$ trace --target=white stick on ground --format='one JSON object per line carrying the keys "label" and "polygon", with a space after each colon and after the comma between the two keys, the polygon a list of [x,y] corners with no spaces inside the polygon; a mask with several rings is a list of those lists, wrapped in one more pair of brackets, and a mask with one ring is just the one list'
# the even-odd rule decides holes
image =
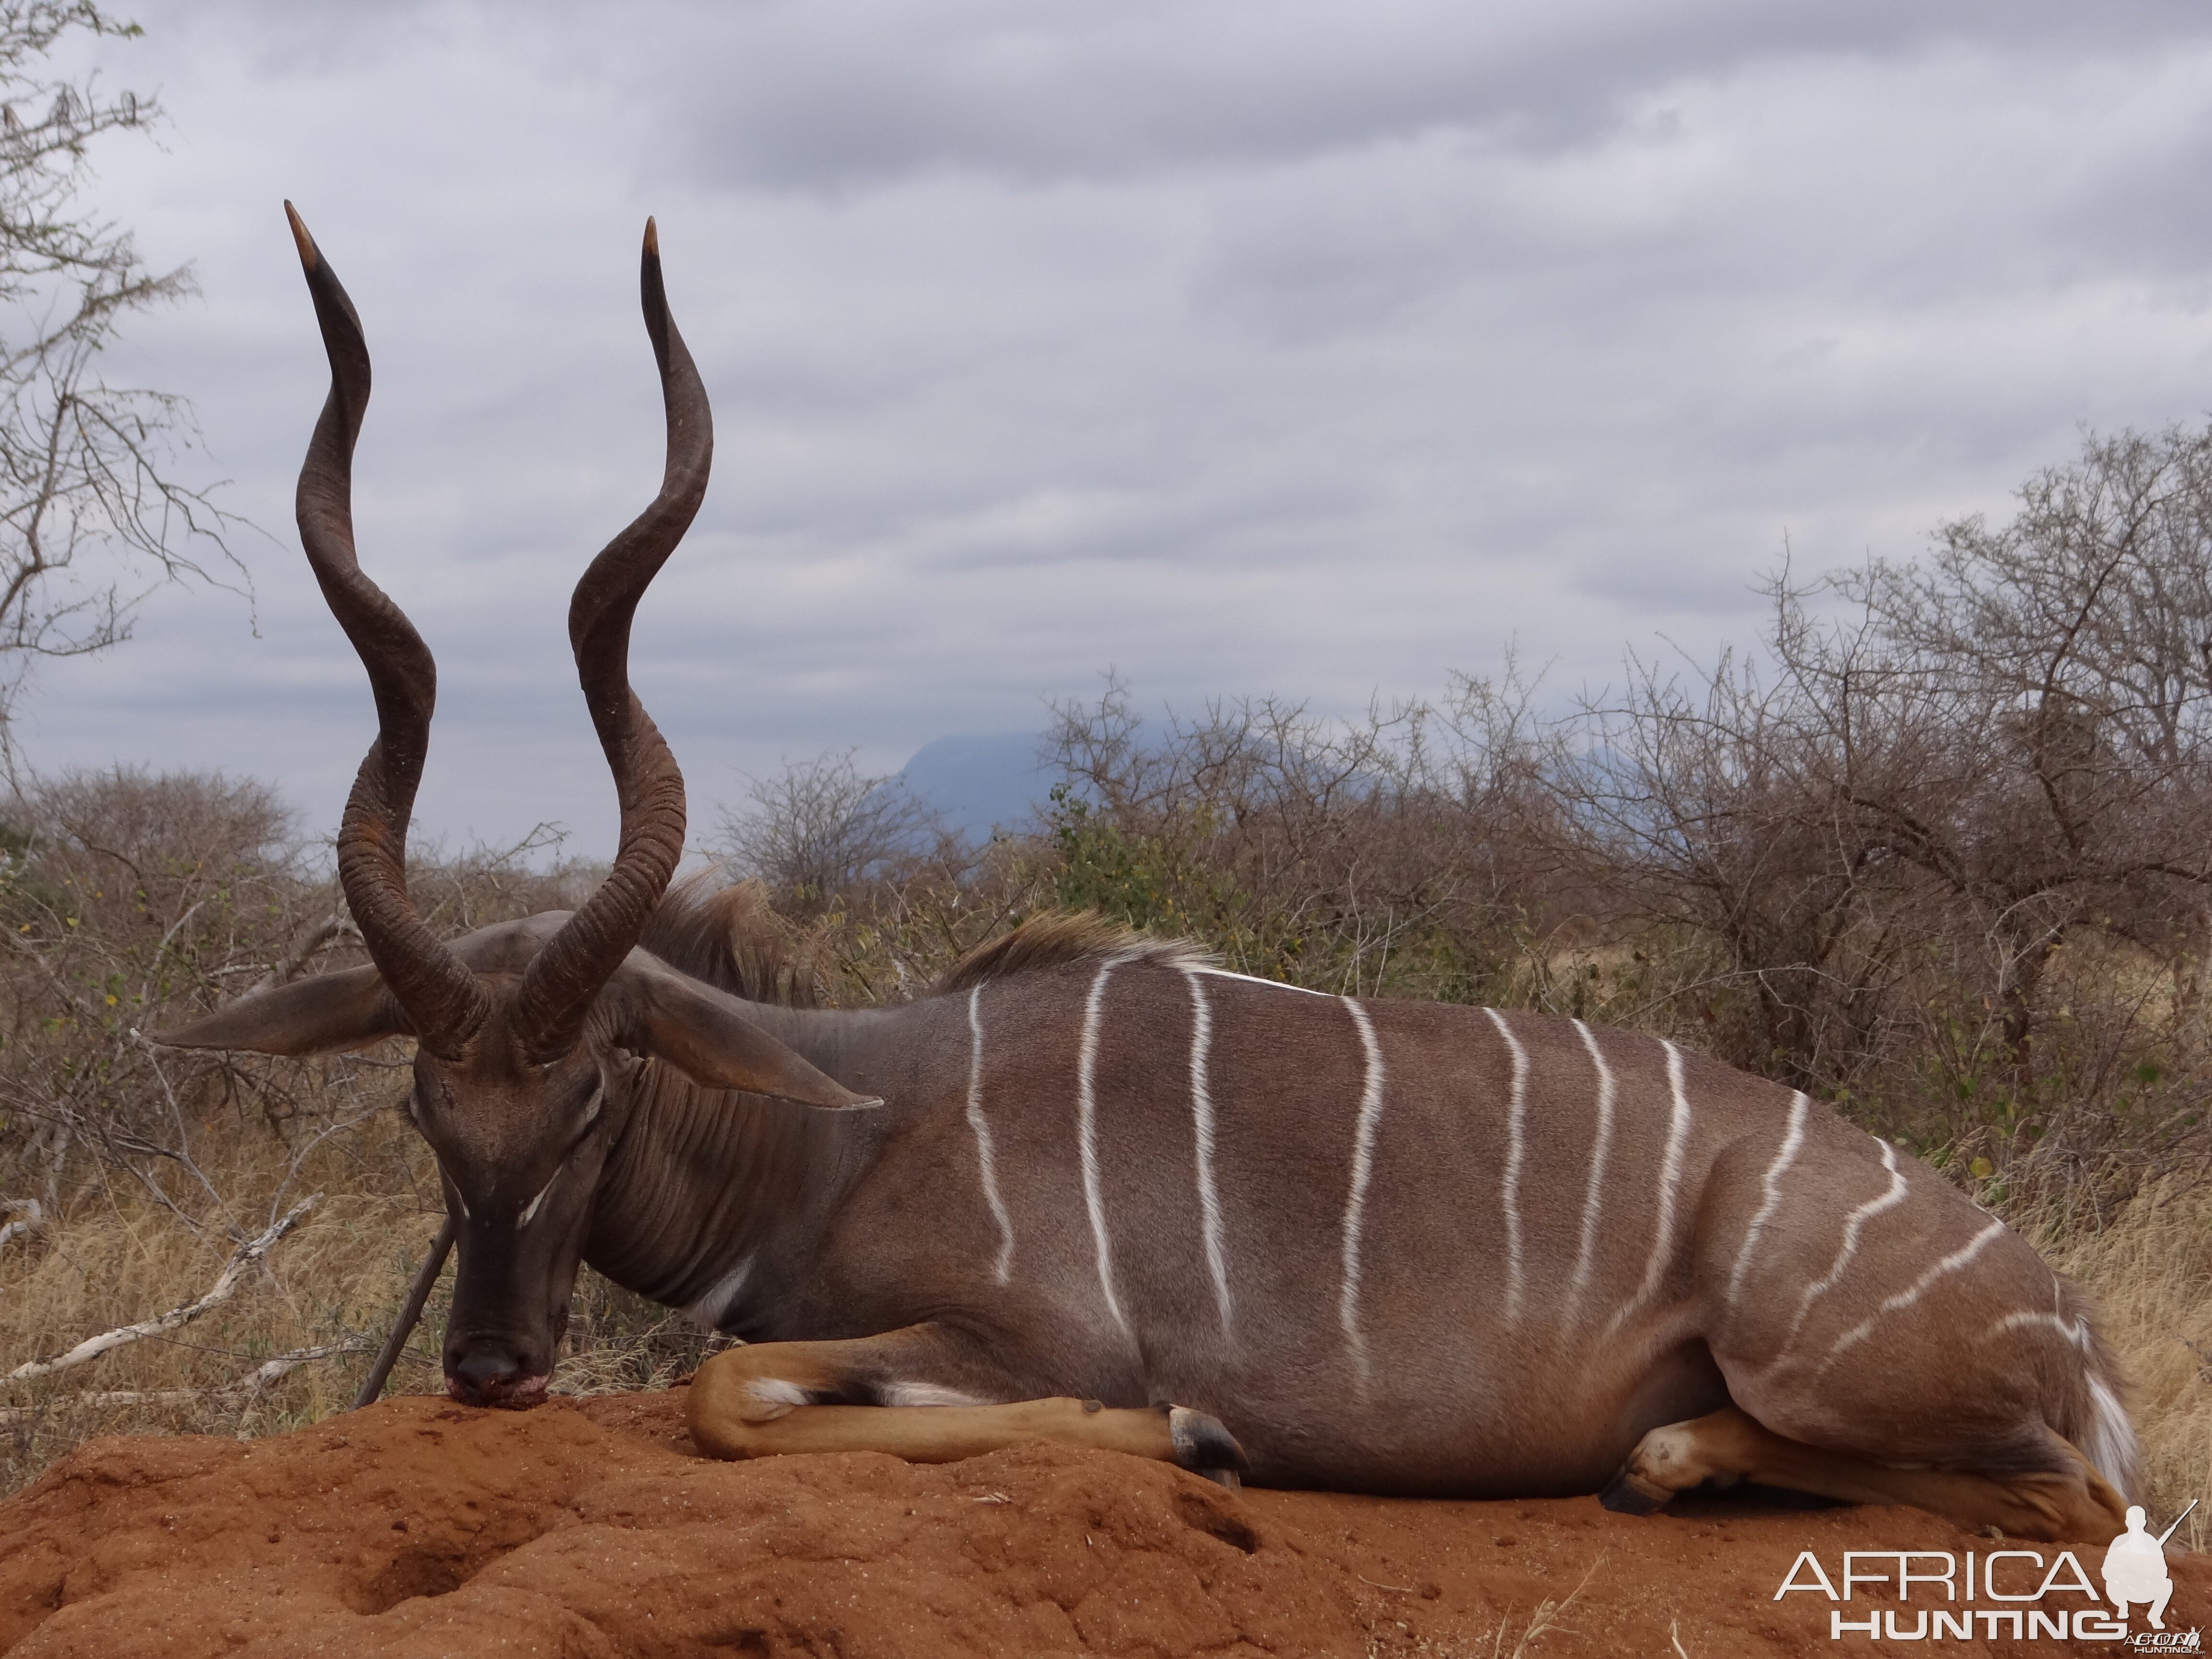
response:
{"label": "white stick on ground", "polygon": [[262,1261],[269,1250],[291,1231],[321,1196],[319,1193],[304,1199],[258,1237],[236,1249],[215,1284],[202,1297],[151,1318],[94,1336],[58,1355],[25,1363],[7,1374],[4,1382],[28,1381],[82,1364],[114,1349],[180,1328],[230,1298],[249,1270]]}
{"label": "white stick on ground", "polygon": [[68,1407],[85,1409],[198,1406],[212,1401],[228,1403],[252,1402],[262,1392],[305,1363],[365,1352],[365,1341],[350,1340],[295,1350],[274,1357],[233,1381],[204,1389],[91,1391],[51,1399],[44,1407],[0,1407],[0,1422],[15,1422],[32,1418],[39,1410]]}

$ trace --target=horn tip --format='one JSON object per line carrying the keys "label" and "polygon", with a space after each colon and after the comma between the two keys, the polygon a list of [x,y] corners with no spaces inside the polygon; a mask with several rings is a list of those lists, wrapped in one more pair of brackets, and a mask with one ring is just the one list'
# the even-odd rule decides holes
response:
{"label": "horn tip", "polygon": [[311,234],[290,201],[287,198],[283,204],[305,270],[313,272],[319,262],[318,251]]}
{"label": "horn tip", "polygon": [[657,258],[659,254],[656,222],[653,217],[649,216],[645,228],[643,240],[643,251],[646,257]]}

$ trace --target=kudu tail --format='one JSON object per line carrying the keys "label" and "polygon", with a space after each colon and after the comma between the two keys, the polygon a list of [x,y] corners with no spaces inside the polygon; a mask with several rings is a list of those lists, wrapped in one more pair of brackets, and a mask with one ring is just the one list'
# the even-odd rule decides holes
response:
{"label": "kudu tail", "polygon": [[2074,1375],[2046,1390],[2046,1417],[2052,1428],[2077,1447],[2097,1472],[2130,1503],[2136,1493],[2140,1450],[2136,1434],[2124,1401],[2120,1368],[2092,1317],[2094,1311],[2081,1291],[2071,1284],[2061,1284],[2061,1317],[2081,1334]]}

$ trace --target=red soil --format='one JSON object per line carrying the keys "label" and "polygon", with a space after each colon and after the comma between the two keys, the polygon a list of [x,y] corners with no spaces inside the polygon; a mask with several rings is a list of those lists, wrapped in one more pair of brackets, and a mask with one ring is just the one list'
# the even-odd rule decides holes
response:
{"label": "red soil", "polygon": [[[475,1411],[415,1396],[269,1440],[121,1437],[90,1442],[0,1510],[0,1653],[40,1656],[820,1655],[848,1659],[925,1659],[941,1655],[1511,1655],[1543,1602],[1578,1595],[1525,1650],[1533,1656],[1768,1656],[1872,1652],[1865,1636],[1830,1637],[1830,1602],[1817,1594],[1773,1595],[1802,1549],[1838,1576],[1844,1550],[1979,1551],[1999,1547],[1913,1510],[1795,1509],[1723,1498],[1644,1520],[1607,1514],[1595,1501],[1418,1502],[1308,1493],[1224,1492],[1172,1468],[1115,1455],[1029,1446],[934,1468],[867,1453],[718,1464],[691,1453],[678,1394],[553,1402],[526,1414]],[[2176,1557],[2169,1629],[2212,1626],[2212,1557]],[[1916,1644],[1916,1653],[2099,1653],[2118,1643]],[[1899,1605],[1861,1589],[1846,1617]],[[2103,1556],[2100,1541],[2076,1552],[2094,1577]],[[2053,1593],[2045,1607],[2084,1606],[2082,1595]]]}

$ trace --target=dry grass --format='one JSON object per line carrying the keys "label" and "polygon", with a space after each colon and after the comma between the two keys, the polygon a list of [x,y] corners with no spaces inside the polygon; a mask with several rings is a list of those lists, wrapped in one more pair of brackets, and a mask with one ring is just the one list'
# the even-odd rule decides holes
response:
{"label": "dry grass", "polygon": [[[6,1384],[4,1433],[0,1433],[0,1486],[12,1491],[69,1447],[94,1434],[155,1431],[256,1434],[295,1426],[345,1407],[438,1220],[427,1206],[428,1154],[417,1138],[390,1121],[368,1122],[316,1149],[295,1172],[281,1143],[268,1134],[232,1137],[202,1149],[202,1166],[230,1214],[207,1200],[186,1210],[198,1231],[136,1184],[123,1185],[105,1168],[64,1207],[62,1219],[11,1243],[0,1257],[0,1371],[194,1299],[213,1283],[234,1249],[233,1224],[250,1237],[271,1212],[319,1190],[317,1206],[232,1299],[191,1324],[33,1382]],[[340,1352],[300,1364],[265,1389],[218,1393],[276,1355],[332,1346]],[[138,1405],[100,1397],[137,1391],[187,1398]],[[436,1377],[418,1360],[402,1378],[418,1386]]]}

